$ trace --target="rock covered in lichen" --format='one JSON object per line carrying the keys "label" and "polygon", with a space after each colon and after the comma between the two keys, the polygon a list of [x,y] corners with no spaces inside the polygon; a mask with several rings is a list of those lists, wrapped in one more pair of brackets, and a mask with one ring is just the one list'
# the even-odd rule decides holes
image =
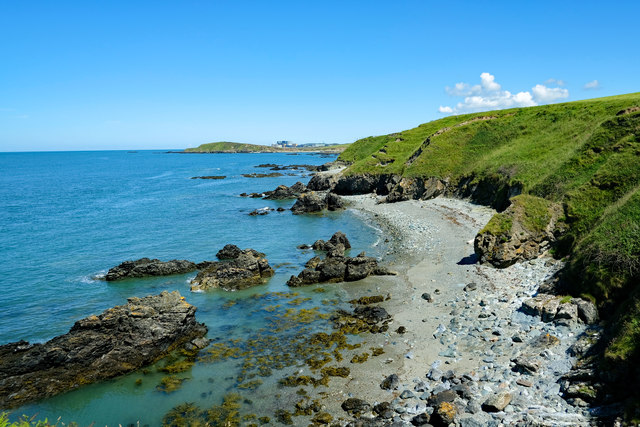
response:
{"label": "rock covered in lichen", "polygon": [[108,309],[98,316],[93,315],[76,322],[68,333],[54,338],[43,344],[32,344],[22,341],[0,346],[0,407],[8,408],[61,393],[80,386],[127,373],[152,363],[164,356],[174,349],[197,340],[207,334],[206,325],[196,322],[195,316],[196,308],[185,301],[178,292],[164,292],[159,295],[129,299],[127,304]]}

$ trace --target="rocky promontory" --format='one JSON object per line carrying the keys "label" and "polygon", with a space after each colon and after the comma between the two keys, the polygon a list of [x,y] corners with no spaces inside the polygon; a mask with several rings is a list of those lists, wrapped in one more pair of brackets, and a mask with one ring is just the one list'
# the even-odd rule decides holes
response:
{"label": "rocky promontory", "polygon": [[300,195],[291,209],[293,214],[297,214],[319,212],[326,209],[332,211],[344,209],[345,205],[343,199],[334,193],[321,194],[311,191]]}
{"label": "rocky promontory", "polygon": [[199,267],[194,263],[187,260],[173,260],[165,262],[156,259],[142,258],[135,261],[126,261],[115,267],[111,268],[105,276],[105,280],[112,281],[130,278],[138,278],[152,276],[163,276],[177,274],[182,274],[194,271]]}
{"label": "rocky promontory", "polygon": [[252,249],[240,250],[236,245],[226,245],[216,256],[223,261],[218,261],[203,263],[203,269],[191,282],[191,291],[200,291],[215,288],[219,288],[229,291],[243,289],[264,283],[269,277],[273,276],[274,271],[269,264],[264,254]]}
{"label": "rocky promontory", "polygon": [[165,291],[158,295],[141,298],[128,298],[128,304],[111,308],[98,315],[93,315],[76,322],[68,333],[54,338],[43,344],[31,344],[21,341],[0,346],[0,408],[10,408],[32,401],[52,396],[91,383],[125,374],[152,363],[163,357],[173,350],[186,344],[193,348],[202,348],[207,345],[205,325],[197,322],[195,316],[196,308],[185,301],[178,292],[169,293]]}

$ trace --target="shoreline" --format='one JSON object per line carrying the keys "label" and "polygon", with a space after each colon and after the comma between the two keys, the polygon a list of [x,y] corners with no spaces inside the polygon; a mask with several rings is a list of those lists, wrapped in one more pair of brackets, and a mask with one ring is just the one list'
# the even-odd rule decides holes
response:
{"label": "shoreline", "polygon": [[[396,413],[388,421],[409,422],[415,416],[431,409],[427,404],[428,396],[464,384],[469,390],[467,398],[457,397],[455,403],[459,410],[457,422],[501,422],[507,424],[525,421],[546,425],[589,425],[594,422],[586,408],[571,405],[561,397],[558,381],[576,363],[576,358],[567,356],[567,351],[586,330],[586,325],[557,326],[518,311],[524,301],[535,294],[539,285],[562,267],[563,263],[546,256],[500,270],[474,262],[473,238],[496,211],[458,199],[437,198],[426,201],[409,201],[390,204],[377,204],[376,195],[346,196],[353,209],[372,217],[379,225],[389,244],[382,262],[399,273],[396,277],[370,277],[347,287],[346,291],[356,297],[365,294],[391,294],[391,299],[381,304],[394,318],[386,334],[371,334],[364,337],[367,347],[381,347],[386,353],[363,364],[351,364],[350,379],[334,379],[323,399],[328,411],[337,419],[346,421],[352,419],[340,406],[349,397],[361,398],[373,407],[377,403],[390,401]],[[511,403],[500,412],[490,413],[481,410],[485,399],[503,392],[511,394]],[[534,360],[539,368],[532,375],[517,371],[513,360],[518,357]],[[396,390],[388,391],[380,387],[381,382],[390,374],[397,374],[400,382]],[[552,346],[540,345],[540,337],[557,337]],[[372,418],[376,415],[368,410],[361,418]],[[421,296],[429,293],[434,302],[429,302]],[[453,371],[454,378],[444,379],[448,371]],[[396,331],[401,325],[407,330],[402,334]],[[475,289],[466,288],[473,282]]]}

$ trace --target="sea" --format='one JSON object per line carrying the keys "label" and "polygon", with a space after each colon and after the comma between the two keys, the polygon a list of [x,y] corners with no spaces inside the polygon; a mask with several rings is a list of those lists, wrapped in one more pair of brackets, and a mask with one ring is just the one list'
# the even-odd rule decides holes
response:
{"label": "sea", "polygon": [[[127,298],[178,290],[197,310],[197,320],[207,325],[212,346],[223,349],[229,340],[239,343],[272,335],[273,341],[283,343],[314,331],[331,331],[327,315],[345,304],[350,292],[348,286],[335,284],[288,289],[286,279],[299,272],[314,253],[296,246],[329,239],[335,231],[345,232],[352,244],[352,256],[362,251],[379,258],[384,250],[381,233],[372,220],[355,210],[293,216],[289,210],[258,216],[247,215],[255,209],[289,207],[295,202],[242,197],[241,193],[261,192],[311,179],[306,169],[281,171],[282,177],[248,178],[242,174],[273,172],[257,165],[323,164],[336,158],[314,154],[184,154],[155,150],[115,151],[0,153],[0,345],[22,340],[37,344],[69,331],[75,321],[127,302]],[[12,420],[25,415],[69,425],[72,421],[81,426],[160,425],[171,410],[186,404],[202,409],[221,404],[229,393],[239,393],[255,414],[273,415],[273,409],[282,404],[288,391],[278,384],[278,379],[305,364],[302,359],[267,371],[240,386],[248,367],[242,358],[224,357],[206,348],[189,369],[171,375],[178,385],[174,391],[164,386],[166,360],[124,376],[85,386],[63,394],[10,410]],[[109,269],[123,262],[144,257],[163,259],[214,260],[217,251],[229,243],[263,252],[277,273],[265,284],[239,292],[214,291],[190,293],[189,283],[196,273],[109,282],[100,279]],[[301,312],[324,315],[312,318],[301,328],[270,327]],[[227,176],[220,180],[190,179],[210,175]],[[278,359],[275,348],[264,348],[264,354]]]}

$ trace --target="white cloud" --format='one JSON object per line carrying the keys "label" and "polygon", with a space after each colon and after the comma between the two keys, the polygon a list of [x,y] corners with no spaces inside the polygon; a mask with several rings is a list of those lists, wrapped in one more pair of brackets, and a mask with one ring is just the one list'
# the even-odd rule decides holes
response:
{"label": "white cloud", "polygon": [[[458,97],[464,97],[463,101],[457,103],[455,107],[445,106],[439,106],[438,112],[445,114],[458,114],[500,109],[535,106],[541,103],[547,103],[562,99],[568,98],[569,90],[559,87],[550,87],[540,84],[535,86],[529,91],[522,91],[515,94],[507,90],[502,90],[502,86],[495,81],[495,76],[485,72],[480,75],[481,83],[473,86],[467,83],[458,83],[451,87],[444,88],[448,95]],[[545,84],[553,83],[560,86],[565,84],[562,80],[550,79]]]}
{"label": "white cloud", "polygon": [[594,80],[585,84],[583,88],[587,90],[593,90],[598,89],[600,88],[600,84],[598,80]]}
{"label": "white cloud", "polygon": [[546,86],[552,85],[556,85],[562,87],[563,87],[567,84],[566,83],[565,81],[553,78],[550,78],[544,82],[544,85],[548,85]]}
{"label": "white cloud", "polygon": [[560,99],[564,99],[568,98],[569,94],[568,89],[560,88],[559,87],[553,88],[549,88],[544,85],[536,84],[532,89],[534,99],[539,103],[550,103]]}

